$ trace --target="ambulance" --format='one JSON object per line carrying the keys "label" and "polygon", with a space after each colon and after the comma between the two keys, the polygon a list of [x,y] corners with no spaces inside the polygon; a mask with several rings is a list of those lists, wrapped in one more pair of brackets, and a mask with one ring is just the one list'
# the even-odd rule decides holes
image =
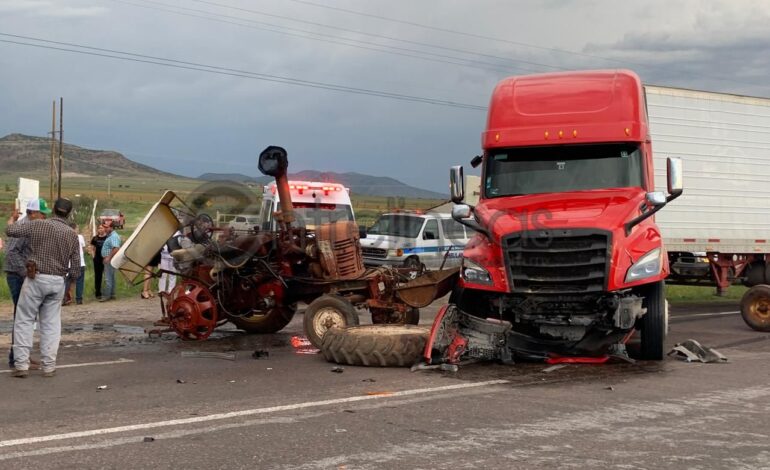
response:
{"label": "ambulance", "polygon": [[[355,222],[354,214],[348,188],[336,183],[301,181],[289,181],[292,203],[297,226],[303,227],[309,230],[314,230],[318,225],[340,221],[350,221]],[[264,187],[262,204],[260,209],[259,226],[262,230],[277,230],[277,224],[273,216],[275,212],[279,211],[279,195],[274,181]]]}

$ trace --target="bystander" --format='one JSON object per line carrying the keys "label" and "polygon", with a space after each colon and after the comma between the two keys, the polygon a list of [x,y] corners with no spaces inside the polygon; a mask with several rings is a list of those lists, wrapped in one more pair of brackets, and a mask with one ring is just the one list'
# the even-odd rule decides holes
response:
{"label": "bystander", "polygon": [[41,366],[44,377],[54,377],[61,332],[61,303],[64,293],[65,276],[68,275],[77,280],[80,274],[80,260],[77,235],[68,225],[66,220],[73,208],[70,200],[59,198],[54,205],[53,218],[46,220],[32,220],[23,224],[17,224],[19,212],[15,210],[6,228],[6,234],[11,237],[24,238],[29,245],[30,254],[26,262],[26,275],[17,305],[13,331],[14,370],[11,376],[22,378],[27,377],[30,363],[29,359],[33,343],[33,325],[36,319],[39,325],[40,337]]}

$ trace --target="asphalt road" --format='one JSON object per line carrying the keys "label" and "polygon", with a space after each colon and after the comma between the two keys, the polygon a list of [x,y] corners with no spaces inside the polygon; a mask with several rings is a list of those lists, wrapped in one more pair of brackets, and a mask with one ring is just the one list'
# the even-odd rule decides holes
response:
{"label": "asphalt road", "polygon": [[[692,338],[729,356],[728,364],[693,364],[671,358],[659,363],[572,365],[547,372],[544,364],[479,364],[463,367],[458,373],[351,367],[338,374],[322,357],[292,346],[292,336],[301,334],[301,314],[280,334],[254,337],[226,331],[206,343],[182,343],[175,339],[151,340],[136,332],[120,341],[62,348],[57,378],[46,379],[35,373],[27,379],[14,379],[0,372],[0,468],[279,468],[321,469],[394,468],[730,468],[770,468],[770,335],[749,330],[731,304],[672,309],[670,343]],[[183,352],[235,352],[235,360],[182,356]],[[269,358],[252,359],[254,350],[269,351]],[[428,322],[436,310],[425,309],[422,322]]]}

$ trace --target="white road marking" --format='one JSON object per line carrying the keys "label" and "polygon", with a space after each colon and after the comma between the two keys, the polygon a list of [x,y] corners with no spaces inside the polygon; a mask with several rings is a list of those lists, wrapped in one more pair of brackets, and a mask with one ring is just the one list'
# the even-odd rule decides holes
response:
{"label": "white road marking", "polygon": [[[94,362],[86,363],[69,364],[61,365],[57,365],[57,369],[71,368],[104,365],[111,365],[116,364],[131,363],[136,361],[122,358],[117,360],[111,361]],[[0,370],[0,373],[8,373],[12,372],[12,369],[5,370]]]}
{"label": "white road marking", "polygon": [[464,383],[428,388],[406,390],[393,392],[386,395],[366,395],[284,405],[222,413],[195,417],[153,422],[122,426],[65,433],[0,441],[0,448],[14,446],[59,440],[94,436],[141,430],[170,426],[199,423],[248,416],[320,407],[339,404],[417,395],[489,386],[509,383],[509,380],[492,380],[480,382]]}
{"label": "white road marking", "polygon": [[702,313],[682,315],[672,315],[670,319],[684,318],[697,317],[710,316],[714,316],[731,315],[740,314],[740,311],[729,311],[727,312],[722,312]]}

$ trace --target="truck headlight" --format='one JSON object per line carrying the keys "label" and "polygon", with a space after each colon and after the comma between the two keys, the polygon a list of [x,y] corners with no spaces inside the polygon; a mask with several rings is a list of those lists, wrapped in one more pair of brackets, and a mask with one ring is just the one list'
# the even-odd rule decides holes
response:
{"label": "truck headlight", "polygon": [[403,249],[399,248],[398,249],[394,249],[388,250],[388,256],[391,257],[400,257],[404,255]]}
{"label": "truck headlight", "polygon": [[628,270],[625,280],[628,283],[658,275],[660,273],[662,265],[661,258],[661,248],[657,248],[650,251],[637,260]]}
{"label": "truck headlight", "polygon": [[463,258],[461,272],[463,280],[473,283],[480,284],[492,284],[492,280],[488,271],[477,263],[466,258]]}

